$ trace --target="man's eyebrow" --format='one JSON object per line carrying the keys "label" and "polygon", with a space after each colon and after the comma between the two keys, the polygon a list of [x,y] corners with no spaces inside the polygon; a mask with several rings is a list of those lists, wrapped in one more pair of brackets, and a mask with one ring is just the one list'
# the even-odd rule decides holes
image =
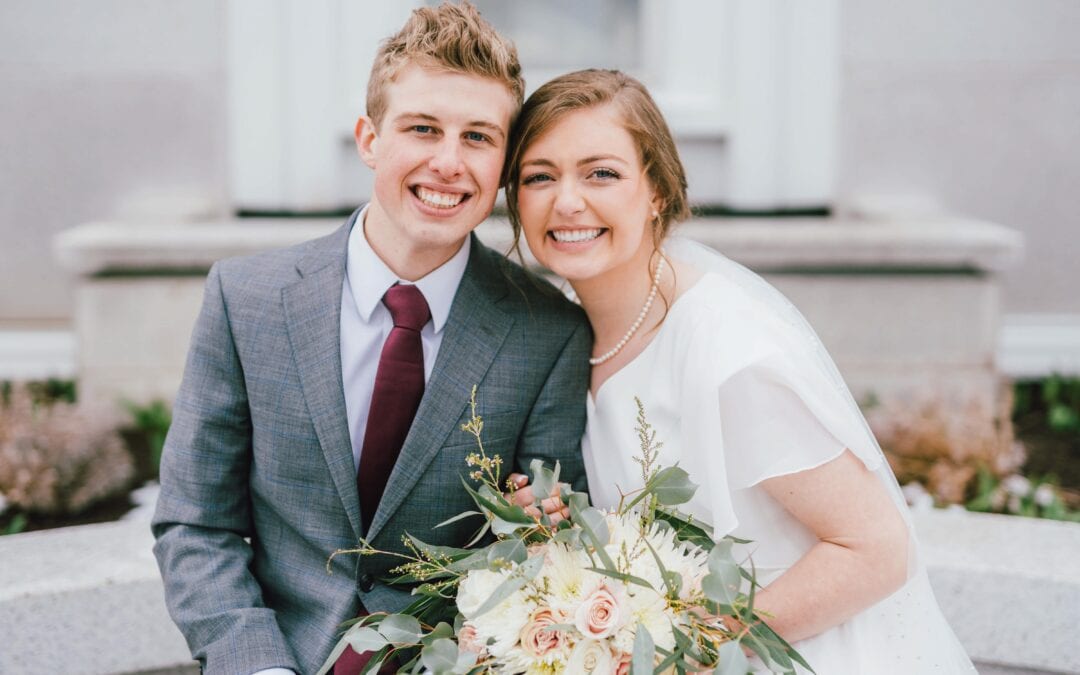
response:
{"label": "man's eyebrow", "polygon": [[[437,123],[441,121],[436,117],[427,113],[417,112],[404,112],[395,117],[395,121],[413,120],[413,119]],[[467,123],[467,127],[476,127],[491,131],[504,138],[506,134],[504,129],[496,123],[485,120],[475,120]]]}

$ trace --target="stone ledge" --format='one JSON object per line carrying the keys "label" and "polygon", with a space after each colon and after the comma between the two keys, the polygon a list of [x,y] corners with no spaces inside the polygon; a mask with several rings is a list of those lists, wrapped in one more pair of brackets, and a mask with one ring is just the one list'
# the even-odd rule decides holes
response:
{"label": "stone ledge", "polygon": [[[822,269],[997,271],[1010,267],[1020,256],[1023,244],[1020,233],[995,224],[954,217],[940,217],[906,221],[882,221],[822,218],[696,218],[676,228],[678,233],[703,242],[757,271],[774,271]],[[341,224],[342,219],[231,219],[216,221],[179,222],[167,226],[137,223],[97,222],[83,224],[57,235],[53,242],[57,260],[74,274],[85,275],[126,271],[206,270],[217,259],[291,245],[329,233]],[[511,229],[505,218],[491,217],[476,230],[484,242],[505,251],[511,242]]]}
{"label": "stone ledge", "polygon": [[[186,645],[166,614],[158,572],[151,553],[152,539],[145,519],[0,537],[0,634],[4,635],[4,649],[0,651],[0,673],[55,672],[98,674],[162,672],[187,672],[192,665]],[[938,600],[969,655],[995,673],[1080,672],[1080,660],[1071,643],[1080,619],[1080,524],[961,512],[931,511],[914,514],[916,526]]]}

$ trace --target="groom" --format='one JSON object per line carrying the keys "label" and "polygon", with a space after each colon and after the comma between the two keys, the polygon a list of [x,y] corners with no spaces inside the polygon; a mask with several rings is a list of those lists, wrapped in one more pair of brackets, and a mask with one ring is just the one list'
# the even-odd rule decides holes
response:
{"label": "groom", "polygon": [[333,234],[289,249],[220,262],[211,269],[161,466],[161,493],[152,527],[169,610],[206,673],[316,672],[338,638],[341,623],[361,612],[399,611],[410,596],[379,581],[396,562],[380,556],[338,555],[326,570],[329,554],[365,539],[378,549],[399,551],[405,531],[434,544],[462,546],[481,524],[472,518],[433,530],[434,525],[473,506],[461,483],[474,442],[459,427],[468,417],[469,391],[477,384],[478,413],[483,417],[485,448],[502,456],[505,471],[525,469],[532,458],[561,462],[565,479],[583,490],[584,474],[578,447],[583,428],[590,332],[581,311],[478,242],[470,232],[489,215],[498,191],[511,122],[519,110],[524,90],[515,51],[469,4],[417,9],[401,31],[380,46],[371,75],[366,112],[355,128],[361,158],[374,172],[374,197]]}

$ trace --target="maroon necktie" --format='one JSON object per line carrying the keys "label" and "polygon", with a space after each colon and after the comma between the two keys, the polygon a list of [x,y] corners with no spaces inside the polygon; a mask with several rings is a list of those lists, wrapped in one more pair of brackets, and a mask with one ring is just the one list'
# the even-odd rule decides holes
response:
{"label": "maroon necktie", "polygon": [[[377,369],[372,399],[369,410],[357,479],[362,518],[366,535],[421,400],[425,386],[422,341],[420,331],[430,318],[429,306],[417,286],[395,284],[385,294],[382,301],[391,313],[393,327],[384,344]],[[373,656],[373,652],[356,653],[349,646],[334,665],[333,675],[354,675],[360,673]],[[379,669],[379,674],[396,672],[396,661],[390,660]],[[360,616],[367,613],[361,606]]]}
{"label": "maroon necktie", "polygon": [[389,478],[420,403],[425,386],[423,352],[420,331],[430,318],[430,311],[422,293],[416,286],[396,284],[385,293],[382,301],[392,315],[393,327],[384,344],[377,369],[372,398],[368,414],[357,479],[362,518],[365,532],[369,529]]}

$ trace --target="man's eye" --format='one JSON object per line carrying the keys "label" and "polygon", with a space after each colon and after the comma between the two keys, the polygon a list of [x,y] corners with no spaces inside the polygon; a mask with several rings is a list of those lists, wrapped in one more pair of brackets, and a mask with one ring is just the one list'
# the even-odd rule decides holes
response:
{"label": "man's eye", "polygon": [[521,183],[524,185],[531,185],[536,183],[552,181],[552,177],[544,173],[538,173],[526,176],[522,178]]}
{"label": "man's eye", "polygon": [[466,135],[467,140],[477,142],[486,142],[490,139],[488,136],[482,133],[478,132],[467,132]]}
{"label": "man's eye", "polygon": [[428,134],[434,132],[434,128],[430,126],[426,125],[414,125],[411,130],[421,134]]}

